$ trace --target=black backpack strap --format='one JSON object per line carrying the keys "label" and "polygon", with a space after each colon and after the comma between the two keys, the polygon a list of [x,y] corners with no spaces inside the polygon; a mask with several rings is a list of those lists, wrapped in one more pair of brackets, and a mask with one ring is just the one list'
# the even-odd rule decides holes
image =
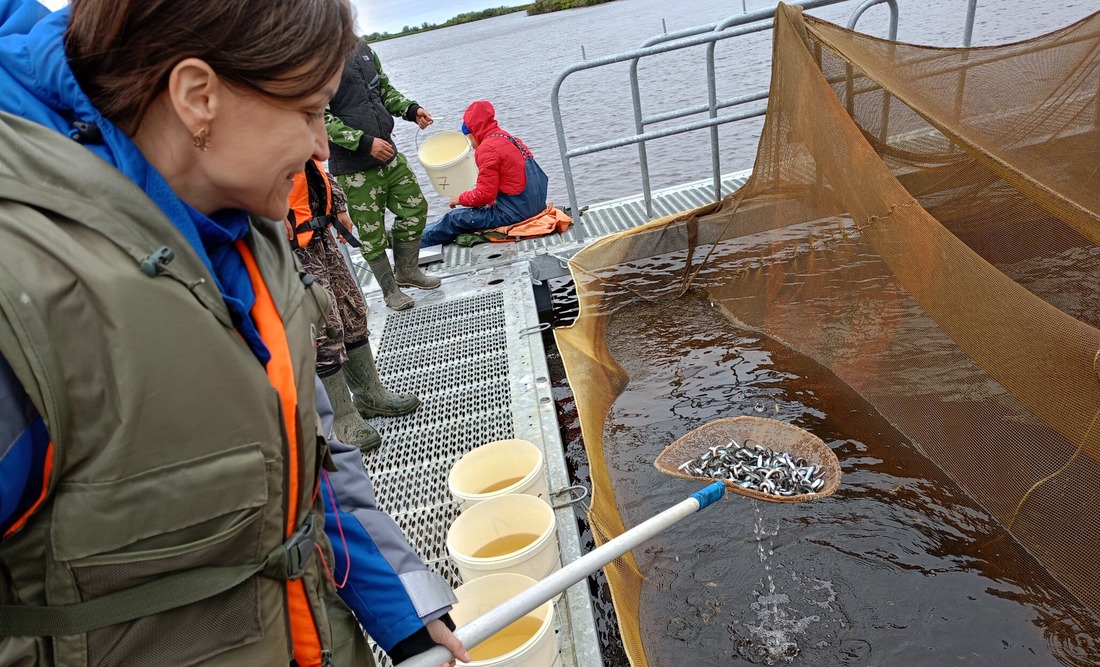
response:
{"label": "black backpack strap", "polygon": [[332,225],[333,227],[344,240],[354,248],[361,248],[363,244],[358,240],[353,233],[337,220],[335,220]]}

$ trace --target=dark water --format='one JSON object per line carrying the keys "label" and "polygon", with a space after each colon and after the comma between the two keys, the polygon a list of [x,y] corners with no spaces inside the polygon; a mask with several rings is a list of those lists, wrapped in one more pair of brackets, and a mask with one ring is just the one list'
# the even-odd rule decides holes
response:
{"label": "dark water", "polygon": [[[560,205],[568,204],[550,104],[551,89],[561,71],[586,57],[592,59],[634,49],[654,35],[719,21],[742,12],[740,0],[617,0],[602,5],[530,17],[518,13],[382,42],[375,45],[387,73],[398,89],[421,103],[439,119],[438,125],[418,135],[414,125],[399,121],[396,136],[399,147],[408,156],[429,199],[431,217],[447,211],[447,201],[432,190],[415,156],[417,141],[440,128],[457,129],[466,106],[476,98],[493,101],[503,127],[526,139],[550,177],[550,197]],[[565,81],[560,92],[566,133],[572,147],[600,142],[635,133],[626,63],[575,74]],[[973,39],[975,46],[1012,41],[1050,31],[1100,9],[1096,0],[979,0]],[[648,116],[706,102],[705,48],[695,47],[658,59],[645,59],[639,68],[643,110]],[[626,147],[575,159],[572,165],[581,206],[638,194],[642,190],[636,147]],[[770,69],[770,32],[721,42],[716,49],[719,100],[767,88]],[[665,138],[649,144],[649,161],[654,188],[709,178],[712,163],[707,131]],[[942,45],[961,45],[967,3],[963,0],[900,0],[899,40]],[[751,168],[762,121],[758,118],[720,128],[720,158],[723,172]],[[888,35],[888,12],[884,4],[866,12],[857,27],[878,37]],[[855,0],[808,12],[844,26],[859,3]],[[748,11],[775,6],[773,0],[747,0]]]}
{"label": "dark water", "polygon": [[651,464],[664,446],[690,429],[716,418],[747,414],[772,417],[806,428],[825,440],[839,456],[844,476],[840,491],[826,500],[790,505],[764,504],[733,496],[668,530],[633,552],[646,579],[641,618],[650,665],[721,665],[733,663],[825,665],[1100,665],[1100,626],[1000,526],[854,392],[817,364],[769,340],[734,328],[703,297],[691,295],[667,305],[635,304],[609,328],[613,354],[631,376],[630,385],[614,406],[603,442],[624,523],[633,526],[690,494],[701,485],[661,474]]}
{"label": "dark water", "polygon": [[[775,342],[732,326],[704,296],[691,294],[668,304],[630,303],[612,316],[609,338],[613,354],[630,376],[630,384],[611,410],[603,443],[625,525],[635,525],[695,492],[700,485],[662,475],[651,464],[663,447],[690,429],[717,418],[742,414],[771,417],[804,427],[823,438],[836,451],[845,475],[840,490],[830,498],[799,505],[770,505],[733,496],[670,529],[633,553],[646,579],[641,618],[650,665],[795,664],[813,666],[852,665],[1100,665],[1100,625],[986,513],[870,406],[826,369]],[[550,361],[563,436],[572,473],[584,484],[589,480],[574,400],[552,347]],[[590,580],[606,666],[627,667],[604,577]],[[555,285],[555,326],[567,325],[576,312],[571,283]],[[595,545],[586,529],[587,549]]]}

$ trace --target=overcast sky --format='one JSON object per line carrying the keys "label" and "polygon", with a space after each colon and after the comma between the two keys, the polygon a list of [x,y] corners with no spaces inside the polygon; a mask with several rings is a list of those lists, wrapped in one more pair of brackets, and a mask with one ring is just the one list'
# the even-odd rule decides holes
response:
{"label": "overcast sky", "polygon": [[[482,10],[491,7],[524,5],[524,0],[351,0],[357,11],[359,32],[367,34],[375,32],[397,33],[405,26],[418,26],[426,22],[434,24],[442,23],[461,13]],[[67,0],[39,0],[50,9],[56,9],[67,4]]]}
{"label": "overcast sky", "polygon": [[351,0],[357,9],[360,31],[364,33],[382,32],[397,33],[405,26],[418,26],[426,22],[433,24],[442,23],[461,13],[477,11],[492,7],[524,5],[524,0]]}

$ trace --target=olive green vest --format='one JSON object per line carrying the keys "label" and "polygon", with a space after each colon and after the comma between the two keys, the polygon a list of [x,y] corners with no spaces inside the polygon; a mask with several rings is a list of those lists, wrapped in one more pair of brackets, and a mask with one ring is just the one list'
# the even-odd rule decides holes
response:
{"label": "olive green vest", "polygon": [[293,525],[313,524],[313,535],[331,564],[331,548],[322,535],[323,510],[314,493],[325,453],[315,410],[313,338],[327,300],[319,286],[306,287],[280,224],[255,219],[248,242],[286,329],[298,391],[297,479],[290,479],[289,450],[282,427],[280,400],[262,365],[235,329],[214,280],[184,237],[141,190],[114,169],[66,137],[6,114],[0,118],[0,331],[0,349],[46,421],[54,451],[49,495],[21,530],[0,541],[0,605],[63,607],[102,598],[108,602],[92,614],[105,619],[145,608],[141,618],[86,630],[89,609],[73,615],[54,636],[0,636],[0,665],[142,664],[287,665],[292,656],[284,573],[303,581],[323,648],[340,665],[364,660],[365,641],[349,610],[340,602],[316,552],[299,573],[283,559],[316,551],[306,539],[295,554],[283,550],[292,488],[299,509]]}

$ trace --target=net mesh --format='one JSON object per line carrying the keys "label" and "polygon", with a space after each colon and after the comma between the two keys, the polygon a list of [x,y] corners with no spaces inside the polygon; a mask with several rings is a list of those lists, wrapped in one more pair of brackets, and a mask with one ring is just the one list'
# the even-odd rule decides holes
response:
{"label": "net mesh", "polygon": [[[1100,569],[1079,566],[1100,543],[1095,494],[1100,485],[1098,284],[1100,216],[1100,14],[1039,38],[997,47],[933,48],[890,42],[849,31],[781,5],[776,14],[771,95],[752,177],[741,190],[714,204],[598,241],[571,259],[581,313],[573,326],[555,332],[577,403],[594,486],[590,522],[600,544],[625,530],[602,445],[608,414],[629,378],[607,349],[608,315],[628,300],[667,300],[698,289],[732,322],[767,335],[824,366],[855,390],[1000,522],[1045,568],[1091,611],[1100,613]],[[645,579],[630,554],[607,569],[627,653],[635,665],[647,665],[637,609]],[[649,267],[624,279],[622,266]]]}

